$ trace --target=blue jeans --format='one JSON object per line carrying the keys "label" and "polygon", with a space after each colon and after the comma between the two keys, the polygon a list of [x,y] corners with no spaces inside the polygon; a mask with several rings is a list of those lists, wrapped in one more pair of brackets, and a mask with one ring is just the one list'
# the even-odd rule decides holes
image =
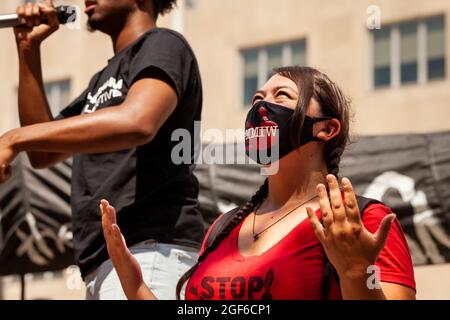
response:
{"label": "blue jeans", "polygon": [[[198,251],[192,248],[178,245],[156,242],[152,240],[148,240],[130,247],[130,251],[134,255],[141,266],[144,282],[149,286],[156,297],[162,300],[172,300],[176,299],[176,286],[180,277],[195,263],[198,256]],[[85,280],[86,284],[86,300],[125,300],[126,297],[123,291],[117,274],[110,259],[103,263],[95,270],[86,276]],[[184,289],[181,296],[184,299]]]}

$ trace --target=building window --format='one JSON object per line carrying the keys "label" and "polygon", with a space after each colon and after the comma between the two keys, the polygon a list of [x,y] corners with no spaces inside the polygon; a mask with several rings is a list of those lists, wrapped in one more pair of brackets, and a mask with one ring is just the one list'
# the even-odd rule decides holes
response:
{"label": "building window", "polygon": [[417,23],[406,23],[401,25],[400,26],[400,52],[401,74],[401,84],[416,83],[418,80],[418,54]]}
{"label": "building window", "polygon": [[428,79],[431,80],[437,79],[441,79],[445,78],[445,70],[446,66],[445,61],[445,28],[444,17],[443,16],[429,19],[426,21],[427,35],[427,61]]}
{"label": "building window", "polygon": [[249,50],[243,53],[244,65],[244,100],[246,103],[250,103],[254,94],[258,87],[258,50]]}
{"label": "building window", "polygon": [[69,104],[70,100],[70,80],[63,80],[61,81],[49,82],[45,84],[45,91],[51,110],[51,111],[54,116],[58,115],[61,110]]}
{"label": "building window", "polygon": [[272,46],[267,48],[267,70],[266,80],[273,76],[275,74],[274,73],[273,69],[279,67],[283,65],[283,46],[281,45],[275,45],[277,46]]}
{"label": "building window", "polygon": [[390,28],[384,28],[379,30],[375,31],[374,36],[374,79],[375,87],[389,86],[391,82],[391,76],[390,37]]}
{"label": "building window", "polygon": [[402,85],[420,83],[422,84],[431,81],[445,78],[445,20],[443,15],[435,17],[386,26],[381,29],[372,32],[373,46],[373,86],[375,89],[385,87],[398,87]]}
{"label": "building window", "polygon": [[247,49],[241,51],[241,56],[243,68],[243,105],[247,107],[251,104],[251,101],[256,90],[261,87],[273,74],[273,69],[278,67],[292,65],[306,65],[306,41],[304,40],[282,43],[255,48]]}

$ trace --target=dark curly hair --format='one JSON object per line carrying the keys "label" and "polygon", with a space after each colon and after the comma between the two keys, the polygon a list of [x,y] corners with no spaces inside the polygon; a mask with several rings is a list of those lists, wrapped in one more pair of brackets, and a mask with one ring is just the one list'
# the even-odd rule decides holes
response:
{"label": "dark curly hair", "polygon": [[171,11],[177,4],[177,0],[152,0],[153,3],[154,15],[156,19],[159,15],[163,15]]}

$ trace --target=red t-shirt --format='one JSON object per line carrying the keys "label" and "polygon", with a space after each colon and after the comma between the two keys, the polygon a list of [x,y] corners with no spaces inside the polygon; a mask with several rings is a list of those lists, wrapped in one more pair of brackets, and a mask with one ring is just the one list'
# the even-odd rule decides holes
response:
{"label": "red t-shirt", "polygon": [[[295,300],[315,300],[321,299],[321,288],[324,271],[324,252],[320,243],[313,231],[307,217],[282,239],[267,251],[258,256],[244,257],[238,252],[238,237],[243,221],[239,224],[201,264],[188,282],[185,295],[186,300],[216,300],[220,299],[233,300],[258,300],[262,299]],[[415,290],[415,283],[412,262],[408,246],[400,224],[397,219],[393,223],[384,248],[380,254],[376,263],[380,270],[381,282],[389,282],[408,286]],[[363,216],[363,223],[369,232],[375,233],[384,217],[392,211],[383,204],[371,204],[365,210]],[[341,299],[339,287],[335,279],[330,291],[329,299]],[[320,208],[315,214],[321,218]]]}

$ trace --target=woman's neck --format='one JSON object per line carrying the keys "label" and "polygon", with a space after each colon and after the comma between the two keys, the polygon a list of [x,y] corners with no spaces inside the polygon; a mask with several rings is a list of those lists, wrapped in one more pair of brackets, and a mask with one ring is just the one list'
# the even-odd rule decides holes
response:
{"label": "woman's neck", "polygon": [[292,163],[296,163],[291,166],[288,161],[285,163],[280,163],[280,167],[278,173],[268,177],[269,186],[269,190],[267,198],[264,204],[264,207],[269,210],[275,210],[282,207],[298,204],[302,202],[307,201],[317,195],[316,188],[318,184],[326,182],[327,169],[325,163],[319,159],[310,159],[306,165],[298,165],[298,163],[306,163],[304,162],[298,162],[298,158]]}

